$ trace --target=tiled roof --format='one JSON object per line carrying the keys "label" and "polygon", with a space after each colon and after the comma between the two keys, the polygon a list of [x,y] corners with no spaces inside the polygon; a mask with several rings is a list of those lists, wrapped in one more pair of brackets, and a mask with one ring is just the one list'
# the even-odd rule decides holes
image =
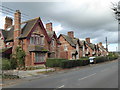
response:
{"label": "tiled roof", "polygon": [[63,37],[71,46],[76,47],[76,45],[79,39],[77,38],[73,38],[73,39],[70,37],[66,35],[62,34],[61,34]]}
{"label": "tiled roof", "polygon": [[95,44],[89,43],[88,44],[85,40],[85,42],[92,50],[96,49]]}
{"label": "tiled roof", "polygon": [[[21,23],[21,36],[20,34],[19,38],[23,38],[27,37],[27,36],[30,32],[33,27],[39,18],[34,18],[36,19],[32,19]],[[9,41],[13,40],[13,36],[14,26],[12,26],[8,29],[10,30],[2,30],[2,33],[5,38],[5,41]]]}
{"label": "tiled roof", "polygon": [[47,30],[47,33],[50,39],[54,34],[54,31]]}
{"label": "tiled roof", "polygon": [[[47,30],[47,33],[50,39],[54,36],[52,35],[55,35],[55,31],[53,31]],[[57,38],[57,37],[56,35],[57,43],[60,44],[60,42]]]}
{"label": "tiled roof", "polygon": [[21,31],[21,34],[19,38],[23,38],[27,37],[27,36],[30,32],[33,27],[39,18],[36,18],[31,20],[21,23],[25,25],[24,26]]}

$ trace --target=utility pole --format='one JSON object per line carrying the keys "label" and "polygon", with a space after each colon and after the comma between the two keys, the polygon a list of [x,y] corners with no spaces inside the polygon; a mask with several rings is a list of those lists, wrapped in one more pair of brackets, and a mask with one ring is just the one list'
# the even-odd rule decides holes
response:
{"label": "utility pole", "polygon": [[106,51],[108,51],[108,47],[107,40],[107,36],[105,42],[106,40]]}

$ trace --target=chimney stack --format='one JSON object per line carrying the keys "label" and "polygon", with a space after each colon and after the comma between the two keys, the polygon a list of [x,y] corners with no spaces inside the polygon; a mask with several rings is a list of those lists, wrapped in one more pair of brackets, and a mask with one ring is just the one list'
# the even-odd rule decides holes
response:
{"label": "chimney stack", "polygon": [[99,42],[99,45],[102,46],[102,42]]}
{"label": "chimney stack", "polygon": [[5,20],[4,28],[5,30],[13,24],[13,21],[11,17],[7,17],[6,15]]}
{"label": "chimney stack", "polygon": [[90,38],[86,38],[86,42],[90,44]]}
{"label": "chimney stack", "polygon": [[52,23],[50,22],[51,23],[47,23],[46,26],[46,30],[51,31],[53,31],[52,27]]}
{"label": "chimney stack", "polygon": [[69,31],[68,34],[69,37],[74,38],[74,32],[73,31]]}
{"label": "chimney stack", "polygon": [[15,10],[17,11],[14,13],[14,43],[13,52],[14,52],[16,48],[19,44],[19,40],[18,37],[20,36],[21,24],[21,12],[19,10]]}

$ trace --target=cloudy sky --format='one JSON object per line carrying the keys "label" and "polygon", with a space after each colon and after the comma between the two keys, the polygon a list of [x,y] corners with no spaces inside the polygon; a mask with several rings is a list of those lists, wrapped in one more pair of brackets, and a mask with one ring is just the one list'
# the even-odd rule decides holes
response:
{"label": "cloudy sky", "polygon": [[[29,19],[31,19],[37,17],[41,17],[42,20],[44,24],[51,22],[53,23],[54,30],[55,30],[58,36],[59,36],[60,33],[65,34],[67,34],[68,31],[74,31],[75,37],[77,37],[81,39],[81,40],[87,38],[85,37],[89,37],[91,38],[91,42],[94,43],[103,42],[103,45],[105,45],[105,37],[109,38],[108,39],[109,49],[111,51],[116,51],[116,46],[118,49],[118,24],[114,14],[111,9],[112,7],[112,6],[111,2],[115,3],[119,1],[120,0],[58,0],[60,1],[54,0],[44,0],[45,2],[42,0],[39,1],[41,2],[33,2],[33,0],[26,0],[30,2],[15,2],[14,1],[15,0],[2,0],[7,2],[4,2],[3,1],[2,5],[10,8],[15,10],[18,9],[21,11],[23,17],[22,21]],[[3,28],[4,20],[5,15],[13,17],[11,16],[14,14],[1,14],[0,17],[1,17],[0,20],[3,22],[0,24],[0,28]],[[20,0],[16,0],[18,1]],[[11,1],[13,1],[12,3]]]}

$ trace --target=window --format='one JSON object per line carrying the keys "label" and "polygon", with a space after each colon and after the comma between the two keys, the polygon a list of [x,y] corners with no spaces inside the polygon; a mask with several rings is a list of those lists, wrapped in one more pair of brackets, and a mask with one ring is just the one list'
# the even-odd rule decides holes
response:
{"label": "window", "polygon": [[34,44],[34,37],[30,37],[30,44]]}
{"label": "window", "polygon": [[35,44],[39,45],[37,44],[44,45],[44,35],[39,36],[41,35],[31,35],[30,40],[30,44]]}
{"label": "window", "polygon": [[52,46],[55,46],[55,42],[53,38],[52,41]]}
{"label": "window", "polygon": [[37,53],[39,52],[35,53],[35,63],[38,63],[46,61],[45,60],[45,54],[43,53]]}
{"label": "window", "polygon": [[44,36],[42,34],[40,37],[40,45],[44,45]]}
{"label": "window", "polygon": [[68,50],[67,45],[64,45],[64,51],[67,51]]}

